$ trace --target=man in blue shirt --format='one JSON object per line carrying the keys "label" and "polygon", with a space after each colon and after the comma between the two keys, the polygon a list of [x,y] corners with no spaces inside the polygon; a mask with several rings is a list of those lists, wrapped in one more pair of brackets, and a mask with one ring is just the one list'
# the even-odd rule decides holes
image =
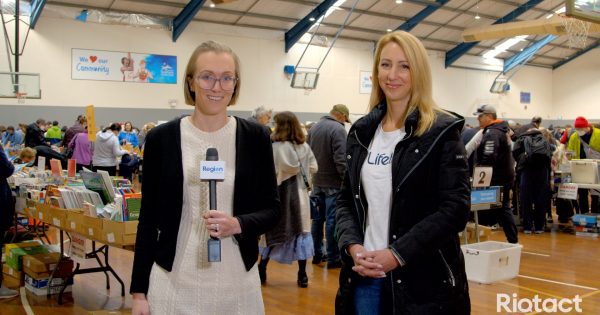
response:
{"label": "man in blue shirt", "polygon": [[8,126],[6,131],[3,135],[1,140],[2,142],[2,146],[5,146],[10,143],[10,146],[13,146],[23,144],[24,136],[23,132],[19,129],[15,130],[16,129],[12,126]]}

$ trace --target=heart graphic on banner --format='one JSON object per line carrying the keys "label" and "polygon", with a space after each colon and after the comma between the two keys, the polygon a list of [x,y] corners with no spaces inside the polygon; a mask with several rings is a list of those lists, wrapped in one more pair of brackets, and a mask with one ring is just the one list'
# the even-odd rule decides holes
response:
{"label": "heart graphic on banner", "polygon": [[90,56],[89,58],[93,64],[97,59],[97,56]]}

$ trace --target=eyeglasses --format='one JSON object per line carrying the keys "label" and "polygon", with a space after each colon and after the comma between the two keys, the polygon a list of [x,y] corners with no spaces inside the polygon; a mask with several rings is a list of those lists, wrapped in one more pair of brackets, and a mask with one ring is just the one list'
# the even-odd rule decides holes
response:
{"label": "eyeglasses", "polygon": [[234,89],[237,83],[238,78],[229,75],[221,77],[222,78],[217,78],[211,75],[205,74],[201,74],[194,78],[198,85],[203,89],[209,90],[214,88],[217,81],[219,81],[221,89],[226,91],[230,91]]}

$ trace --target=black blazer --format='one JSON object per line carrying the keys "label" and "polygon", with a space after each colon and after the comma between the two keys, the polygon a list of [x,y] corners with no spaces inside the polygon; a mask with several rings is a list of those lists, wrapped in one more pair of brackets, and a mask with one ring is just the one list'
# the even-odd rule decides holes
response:
{"label": "black blazer", "polygon": [[[146,137],[143,166],[144,172],[142,187],[142,203],[137,234],[130,293],[147,293],[152,265],[156,263],[167,271],[171,271],[174,259],[182,209],[183,193],[183,173],[180,128],[180,117],[152,129]],[[242,234],[235,235],[246,269],[250,270],[258,258],[258,236],[269,230],[278,222],[280,215],[279,201],[271,142],[266,130],[257,124],[235,117],[237,121],[236,140],[236,156],[233,211],[233,215],[240,220]]]}

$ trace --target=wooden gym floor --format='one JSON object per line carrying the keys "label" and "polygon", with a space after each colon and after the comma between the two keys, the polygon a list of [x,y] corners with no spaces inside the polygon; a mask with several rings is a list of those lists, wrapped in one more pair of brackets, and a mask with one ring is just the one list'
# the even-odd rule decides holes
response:
{"label": "wooden gym floor", "polygon": [[[520,242],[523,246],[519,276],[513,279],[486,285],[470,282],[470,293],[472,305],[472,314],[496,314],[496,303],[497,293],[517,294],[518,299],[532,298],[537,294],[541,299],[552,298],[572,298],[578,294],[583,300],[581,306],[584,314],[600,314],[600,240],[592,238],[576,236],[559,232],[555,230],[539,235],[519,234]],[[316,266],[308,263],[309,287],[303,289],[296,286],[297,265],[282,265],[272,261],[268,266],[267,284],[263,288],[263,295],[267,314],[334,314],[334,299],[338,284],[339,269],[327,270],[323,264]],[[72,293],[65,294],[64,305],[58,305],[55,295],[50,298],[35,296],[21,288],[21,296],[0,301],[0,314],[87,314],[87,310],[97,310],[101,309],[114,310],[131,308],[131,298],[127,293],[125,298],[121,298],[118,283],[111,277],[111,290],[107,292],[103,274],[76,275]],[[110,248],[110,262],[125,283],[128,292],[133,252]],[[500,230],[492,233],[492,240],[504,241],[504,233]],[[85,266],[94,267],[93,261],[87,260]],[[533,312],[525,314],[537,314]]]}

